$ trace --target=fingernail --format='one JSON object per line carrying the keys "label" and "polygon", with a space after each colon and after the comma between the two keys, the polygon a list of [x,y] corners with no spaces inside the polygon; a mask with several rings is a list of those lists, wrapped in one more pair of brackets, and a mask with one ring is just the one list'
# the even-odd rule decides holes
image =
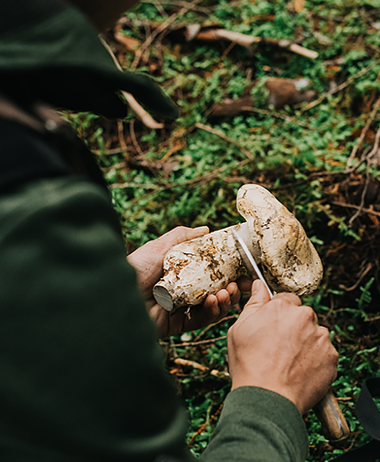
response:
{"label": "fingernail", "polygon": [[252,294],[259,292],[261,289],[261,287],[262,283],[260,279],[256,279],[253,283],[252,290]]}

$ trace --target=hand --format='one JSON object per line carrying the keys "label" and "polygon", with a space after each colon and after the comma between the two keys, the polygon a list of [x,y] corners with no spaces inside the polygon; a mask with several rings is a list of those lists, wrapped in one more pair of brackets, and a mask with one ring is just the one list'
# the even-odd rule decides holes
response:
{"label": "hand", "polygon": [[238,320],[229,330],[228,337],[229,363],[233,389],[243,386],[255,386],[271,390],[286,397],[294,403],[302,414],[310,409],[325,396],[331,384],[335,380],[338,360],[338,353],[331,344],[328,329],[318,326],[316,313],[309,307],[302,306],[299,298],[292,294],[280,293],[271,300],[263,283],[258,280],[253,283],[251,297]]}
{"label": "hand", "polygon": [[203,236],[209,232],[208,227],[204,226],[195,229],[183,227],[178,227],[155,240],[149,242],[128,256],[128,261],[137,271],[139,285],[145,296],[148,312],[158,328],[160,338],[204,327],[225,317],[233,305],[237,303],[240,297],[240,291],[236,283],[232,283],[215,295],[209,295],[202,305],[198,305],[191,308],[190,319],[185,315],[185,309],[181,308],[171,313],[161,307],[155,300],[153,296],[153,287],[162,276],[164,256],[171,247],[184,241]]}

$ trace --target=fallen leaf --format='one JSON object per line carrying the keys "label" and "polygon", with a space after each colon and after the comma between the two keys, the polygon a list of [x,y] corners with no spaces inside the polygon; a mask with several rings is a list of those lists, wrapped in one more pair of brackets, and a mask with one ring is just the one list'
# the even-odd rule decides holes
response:
{"label": "fallen leaf", "polygon": [[295,0],[295,5],[294,3],[295,11],[298,12],[303,11],[304,7],[305,0]]}
{"label": "fallen leaf", "polygon": [[[276,109],[280,109],[287,105],[294,105],[305,101],[309,102],[313,100],[316,94],[313,90],[302,91],[308,79],[302,79],[296,80],[277,78],[267,78],[265,86],[269,91],[268,105],[273,105]],[[243,112],[250,111],[254,106],[254,101],[249,91],[255,86],[255,83],[247,86],[244,91],[244,96],[235,100],[227,99],[222,103],[215,103],[208,114],[215,117],[220,116],[235,116]]]}

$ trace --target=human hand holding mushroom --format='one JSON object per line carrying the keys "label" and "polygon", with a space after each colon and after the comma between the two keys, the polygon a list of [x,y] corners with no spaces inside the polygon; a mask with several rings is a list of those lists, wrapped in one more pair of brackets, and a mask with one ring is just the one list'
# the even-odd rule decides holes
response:
{"label": "human hand holding mushroom", "polygon": [[[185,316],[184,309],[171,313],[160,306],[153,297],[153,287],[158,281],[162,275],[163,258],[169,249],[179,243],[206,235],[209,231],[208,227],[204,226],[195,229],[183,227],[178,227],[158,238],[147,243],[132,253],[127,258],[128,262],[136,269],[139,285],[146,299],[146,305],[150,316],[157,326],[160,338],[204,327],[223,318],[231,308],[240,299],[240,291],[237,283],[231,282],[224,288],[206,297],[203,303],[191,308],[191,317]],[[242,277],[239,283],[245,292],[250,290],[251,281]]]}

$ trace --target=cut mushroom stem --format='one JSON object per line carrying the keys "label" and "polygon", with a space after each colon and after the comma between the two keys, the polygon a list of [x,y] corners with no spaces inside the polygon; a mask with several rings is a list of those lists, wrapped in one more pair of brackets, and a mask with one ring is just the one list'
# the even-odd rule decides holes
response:
{"label": "cut mushroom stem", "polygon": [[249,225],[245,223],[210,233],[202,237],[181,243],[169,250],[164,259],[164,277],[155,285],[153,292],[155,299],[161,306],[170,311],[181,306],[199,304],[210,294],[214,294],[243,275],[246,271],[235,242],[231,229],[235,228],[243,238],[250,250],[254,253],[252,242],[249,238]]}
{"label": "cut mushroom stem", "polygon": [[211,233],[202,237],[178,244],[168,251],[163,262],[164,276],[154,287],[153,292],[156,301],[168,311],[184,306],[201,304],[209,294],[215,294],[247,272],[241,257],[231,230],[235,229],[242,238],[258,264],[262,265],[264,275],[273,290],[291,292],[301,295],[309,294],[317,288],[322,278],[323,272],[322,264],[316,251],[299,222],[269,191],[258,185],[248,184],[239,189],[237,197],[237,209],[247,222]]}

